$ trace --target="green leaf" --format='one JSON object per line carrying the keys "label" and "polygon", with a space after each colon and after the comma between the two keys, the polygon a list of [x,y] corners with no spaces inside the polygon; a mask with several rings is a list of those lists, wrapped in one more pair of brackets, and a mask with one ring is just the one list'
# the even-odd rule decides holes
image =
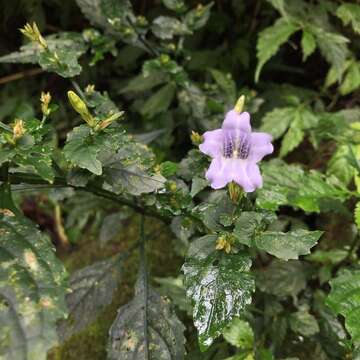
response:
{"label": "green leaf", "polygon": [[349,25],[350,23],[354,31],[358,34],[360,34],[360,4],[355,4],[347,3],[339,6],[336,12],[336,14],[342,21],[344,25]]}
{"label": "green leaf", "polygon": [[74,272],[71,276],[70,281],[70,287],[71,291],[66,296],[66,301],[69,311],[69,317],[64,321],[60,322],[58,329],[59,336],[63,342],[85,328],[94,321],[101,310],[112,302],[112,296],[118,287],[123,267],[123,261],[127,258],[128,252],[114,258],[97,262]]}
{"label": "green leaf", "polygon": [[192,184],[190,194],[192,197],[196,196],[199,192],[206,188],[209,184],[208,180],[198,177],[194,177],[192,181]]}
{"label": "green leaf", "polygon": [[274,140],[278,139],[285,133],[294,117],[294,107],[284,107],[282,108],[276,108],[271,111],[266,113],[262,120],[262,125],[260,128],[261,131],[269,133],[272,135]]}
{"label": "green leaf", "polygon": [[349,66],[347,69],[346,74],[343,80],[339,89],[342,96],[343,95],[347,95],[360,87],[360,62],[353,61]]}
{"label": "green leaf", "polygon": [[162,87],[149,98],[141,107],[140,112],[144,117],[151,118],[158,114],[166,111],[169,107],[175,95],[176,86],[172,83],[168,83]]}
{"label": "green leaf", "polygon": [[257,47],[257,56],[258,62],[255,75],[255,81],[258,81],[261,70],[264,65],[279,49],[281,45],[285,43],[292,34],[298,30],[298,25],[291,20],[287,20],[283,18],[281,18],[276,21],[274,25],[267,28],[260,33],[258,38]]}
{"label": "green leaf", "polygon": [[356,205],[354,212],[355,223],[358,229],[360,229],[360,203],[359,201]]}
{"label": "green leaf", "polygon": [[[79,58],[83,54],[87,51],[87,46],[81,34],[73,32],[61,32],[59,33],[50,35],[45,37],[48,47],[50,51],[58,53],[59,50],[66,53],[66,52],[71,53],[73,57]],[[44,51],[36,44],[32,43],[28,43],[20,48],[20,52],[16,52],[0,57],[0,63],[38,63],[40,54]]]}
{"label": "green leaf", "polygon": [[200,347],[203,350],[210,346],[214,339],[218,337],[234,317],[241,315],[244,310],[245,306],[251,302],[251,295],[254,290],[254,281],[249,272],[251,265],[251,261],[248,255],[242,253],[234,254],[227,254],[215,250],[217,235],[207,235],[192,242],[188,252],[187,257],[182,269],[185,275],[185,285],[187,289],[187,296],[192,299],[194,308],[193,313],[194,322],[198,332]]}
{"label": "green leaf", "polygon": [[286,156],[286,155],[297,147],[302,141],[305,135],[305,134],[301,128],[295,126],[291,127],[285,135],[282,142],[280,151],[279,156],[282,157]]}
{"label": "green leaf", "polygon": [[1,321],[0,346],[0,354],[4,359],[25,360],[45,360],[47,351],[57,343],[56,326],[56,321],[66,315],[65,295],[66,285],[65,280],[66,276],[65,269],[55,255],[55,250],[48,237],[40,233],[32,223],[24,218],[20,217],[0,215],[0,317]]}
{"label": "green leaf", "polygon": [[120,211],[120,212],[113,213],[106,216],[103,220],[100,231],[99,238],[101,244],[103,245],[117,236],[118,236],[121,231],[124,227],[124,220],[128,218],[129,217],[129,213],[124,211]]}
{"label": "green leaf", "polygon": [[254,341],[254,334],[252,329],[248,322],[245,321],[238,318],[234,318],[229,327],[225,329],[223,333],[224,339],[232,345],[237,347],[241,349],[253,349]]}
{"label": "green leaf", "polygon": [[293,331],[300,334],[304,336],[310,336],[314,335],[320,331],[318,323],[315,317],[309,313],[306,309],[301,309],[301,310],[291,314],[289,319],[290,321],[290,326]]}
{"label": "green leaf", "polygon": [[156,86],[162,84],[166,81],[166,76],[162,73],[159,71],[154,71],[150,73],[146,77],[142,74],[139,75],[131,79],[124,88],[120,89],[122,94],[133,93],[139,93],[144,92],[150,90]]}
{"label": "green leaf", "polygon": [[316,47],[316,41],[314,36],[311,32],[304,29],[302,35],[301,43],[303,54],[303,61],[304,61],[315,51]]}
{"label": "green leaf", "polygon": [[211,9],[214,4],[214,2],[210,2],[210,3],[204,6],[205,5],[199,5],[194,9],[190,11],[186,14],[184,18],[184,22],[189,29],[193,31],[197,30],[205,26],[210,17],[211,13]]}
{"label": "green leaf", "polygon": [[336,33],[327,32],[320,28],[312,28],[317,44],[322,54],[329,63],[333,66],[336,76],[337,80],[340,80],[343,69],[348,53],[348,49],[346,44],[350,41],[345,37]]}
{"label": "green leaf", "polygon": [[177,18],[165,16],[159,16],[154,20],[151,28],[154,35],[160,39],[165,40],[171,40],[175,36],[191,34],[191,32],[184,23],[180,22]]}
{"label": "green leaf", "polygon": [[305,211],[316,212],[320,212],[320,209],[329,209],[333,210],[333,205],[337,205],[349,197],[349,191],[334,177],[326,177],[322,174],[314,170],[306,172],[296,165],[289,165],[277,160],[266,163],[262,166],[264,181],[264,188],[257,191],[258,195],[257,200],[257,205],[262,208],[269,210],[276,210],[282,205],[288,205],[300,208]]}
{"label": "green leaf", "polygon": [[183,333],[184,327],[175,314],[169,305],[169,301],[159,296],[152,288],[147,286],[147,282],[144,275],[140,273],[135,288],[135,296],[133,300],[119,309],[117,317],[111,327],[108,348],[107,360],[130,360],[145,359],[146,349],[147,343],[145,339],[144,334],[148,337],[148,343],[149,359],[158,359],[179,360],[184,359],[185,353],[185,339]]}
{"label": "green leaf", "polygon": [[282,16],[285,16],[286,13],[285,8],[285,4],[284,0],[267,0],[273,7],[279,11]]}
{"label": "green leaf", "polygon": [[345,326],[351,336],[353,343],[358,346],[360,345],[360,326],[359,322],[360,312],[360,270],[353,270],[343,269],[338,276],[330,281],[331,291],[325,303],[337,314],[341,314],[345,319]]}
{"label": "green leaf", "polygon": [[356,170],[349,161],[350,153],[349,145],[340,145],[329,161],[328,163],[327,174],[336,176],[346,187],[350,183],[356,173]]}
{"label": "green leaf", "polygon": [[298,230],[286,232],[267,231],[266,226],[276,218],[273,214],[250,212],[242,212],[239,218],[236,222],[233,235],[234,234],[238,242],[250,246],[254,246],[271,254],[283,260],[298,259],[298,256],[310,253],[310,249],[315,245],[322,234],[322,231],[309,231],[300,229]]}
{"label": "green leaf", "polygon": [[98,153],[100,152],[102,143],[99,136],[91,134],[91,130],[88,126],[84,125],[79,126],[74,128],[67,136],[67,140],[64,149],[64,154],[68,161],[75,165],[79,166],[81,168],[86,169],[93,173],[97,175],[102,175],[102,165],[98,158]]}
{"label": "green leaf", "polygon": [[214,69],[209,70],[212,76],[219,87],[226,95],[227,101],[230,106],[235,104],[236,100],[236,85],[230,74],[226,74],[218,70]]}
{"label": "green leaf", "polygon": [[286,262],[274,259],[269,266],[257,272],[256,280],[256,284],[259,289],[264,292],[275,295],[281,298],[282,297],[290,296],[295,297],[298,293],[306,288],[306,267],[301,261],[291,260]]}
{"label": "green leaf", "polygon": [[169,9],[178,12],[183,12],[186,8],[186,6],[183,0],[162,0],[162,3]]}

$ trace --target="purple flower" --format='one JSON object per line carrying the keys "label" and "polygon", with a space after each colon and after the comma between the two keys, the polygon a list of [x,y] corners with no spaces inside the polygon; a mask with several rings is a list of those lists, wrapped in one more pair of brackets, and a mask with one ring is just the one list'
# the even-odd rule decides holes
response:
{"label": "purple flower", "polygon": [[272,137],[268,133],[255,132],[251,132],[250,117],[249,113],[245,112],[239,113],[234,110],[230,110],[226,115],[221,129],[205,132],[203,136],[204,140],[199,147],[201,152],[205,153],[213,158],[209,168],[206,173],[206,177],[210,182],[212,188],[217,189],[224,188],[229,182],[233,181],[240,185],[245,192],[252,192],[257,188],[262,188],[262,178],[259,168],[257,164],[264,156],[273,152]]}

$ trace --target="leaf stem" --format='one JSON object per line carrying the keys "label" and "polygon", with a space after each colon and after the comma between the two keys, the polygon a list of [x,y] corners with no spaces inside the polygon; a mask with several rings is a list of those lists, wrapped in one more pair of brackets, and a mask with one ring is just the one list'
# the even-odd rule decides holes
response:
{"label": "leaf stem", "polygon": [[146,240],[144,228],[145,217],[143,213],[141,216],[140,229],[140,269],[141,275],[143,279],[144,285],[144,325],[143,332],[145,347],[144,352],[144,359],[149,359],[149,350],[148,327],[148,275],[147,270],[146,247]]}
{"label": "leaf stem", "polygon": [[[104,198],[117,203],[117,204],[127,206],[133,209],[137,212],[144,215],[151,217],[156,218],[162,221],[167,224],[170,222],[170,219],[160,214],[155,210],[143,207],[128,199],[101,188],[93,184],[89,184],[83,187],[71,185],[67,183],[66,178],[58,176],[54,179],[53,186],[59,186],[70,187],[80,191],[85,191]],[[29,184],[44,185],[49,185],[49,183],[38,175],[26,173],[18,172],[13,173],[9,173],[9,180],[11,184],[19,184],[24,183]],[[0,181],[7,181],[6,177],[4,173],[0,173]]]}

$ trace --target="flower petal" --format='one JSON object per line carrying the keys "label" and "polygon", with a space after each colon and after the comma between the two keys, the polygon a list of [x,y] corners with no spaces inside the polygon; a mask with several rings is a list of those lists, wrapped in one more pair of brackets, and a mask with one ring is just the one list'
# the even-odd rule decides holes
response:
{"label": "flower petal", "polygon": [[240,130],[246,132],[251,132],[250,118],[250,114],[248,112],[244,112],[240,113],[240,114],[233,110],[230,110],[226,115],[223,123],[222,128],[228,130]]}
{"label": "flower petal", "polygon": [[225,187],[227,183],[231,181],[232,169],[231,170],[232,163],[232,159],[226,159],[222,157],[215,157],[212,161],[208,170],[205,175],[210,182],[213,189],[219,189]]}
{"label": "flower petal", "polygon": [[237,159],[233,159],[233,173],[235,170],[235,175],[233,180],[242,187],[245,192],[253,192],[257,188],[261,188],[263,183],[261,174],[259,168],[257,164],[246,160]]}
{"label": "flower petal", "polygon": [[199,147],[200,151],[212,157],[221,156],[223,139],[222,129],[217,129],[212,131],[208,131],[203,134],[204,141]]}
{"label": "flower petal", "polygon": [[271,145],[272,138],[270,134],[258,132],[257,134],[256,132],[251,134],[251,138],[250,143],[251,141],[250,151],[248,159],[255,162],[258,162],[265,156],[272,153],[274,149],[272,143]]}

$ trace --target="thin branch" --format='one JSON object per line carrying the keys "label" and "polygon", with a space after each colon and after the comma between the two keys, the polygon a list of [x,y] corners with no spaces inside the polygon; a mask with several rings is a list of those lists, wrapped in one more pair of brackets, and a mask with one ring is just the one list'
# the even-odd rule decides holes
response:
{"label": "thin branch", "polygon": [[[54,180],[53,185],[58,186],[70,187],[80,191],[85,191],[112,201],[120,205],[128,206],[133,209],[137,212],[144,215],[155,218],[159,219],[167,224],[170,222],[170,219],[157,212],[156,210],[143,207],[128,199],[101,188],[93,184],[89,184],[83,187],[75,186],[68,184],[65,177],[56,176]],[[26,173],[18,172],[13,173],[9,173],[9,179],[11,184],[19,184],[23,183],[27,184],[44,185],[49,185],[49,183],[38,175]],[[4,175],[0,173],[0,181],[5,181]]]}
{"label": "thin branch", "polygon": [[144,358],[149,360],[149,354],[148,321],[148,275],[147,270],[146,247],[146,240],[144,228],[145,216],[143,215],[141,216],[140,229],[140,273],[143,280],[144,292],[144,325],[143,329],[144,343],[145,341],[144,348]]}
{"label": "thin branch", "polygon": [[27,77],[34,76],[44,72],[45,71],[41,68],[34,68],[32,69],[23,71],[5,76],[1,78],[0,79],[0,85],[3,84],[4,84]]}

